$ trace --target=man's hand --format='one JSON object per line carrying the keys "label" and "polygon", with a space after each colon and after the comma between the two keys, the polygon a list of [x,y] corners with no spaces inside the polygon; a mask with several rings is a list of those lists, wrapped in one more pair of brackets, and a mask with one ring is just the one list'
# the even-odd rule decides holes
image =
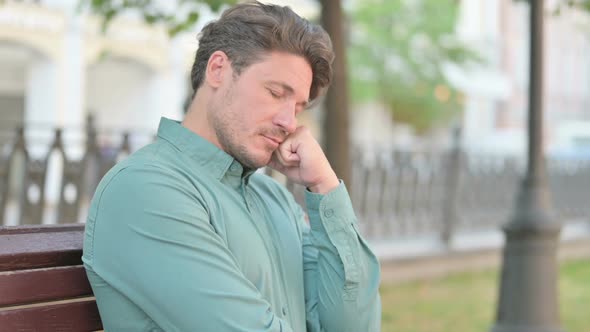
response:
{"label": "man's hand", "polygon": [[318,142],[313,137],[308,129],[303,126],[299,126],[294,133],[290,135],[282,142],[274,153],[268,166],[278,171],[286,176],[289,180],[306,186],[310,191],[323,194],[327,193],[339,185],[339,181],[328,161]]}

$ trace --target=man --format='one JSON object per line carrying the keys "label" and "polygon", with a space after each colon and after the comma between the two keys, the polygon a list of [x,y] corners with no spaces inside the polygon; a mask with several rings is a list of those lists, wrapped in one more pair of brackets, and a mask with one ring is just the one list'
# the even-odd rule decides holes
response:
{"label": "man", "polygon": [[[256,3],[238,5],[224,12],[221,18],[203,28],[192,74],[195,96],[182,124],[166,119],[161,120],[157,141],[140,150],[112,169],[101,182],[92,201],[86,226],[83,259],[106,330],[119,331],[376,331],[380,329],[379,268],[377,260],[358,233],[355,216],[344,184],[338,179],[317,142],[305,127],[298,127],[296,118],[330,83],[333,54],[329,37],[322,29],[302,19],[288,8]],[[289,192],[269,177],[253,171],[267,165],[283,173],[290,179],[306,186],[306,201],[309,223]]]}

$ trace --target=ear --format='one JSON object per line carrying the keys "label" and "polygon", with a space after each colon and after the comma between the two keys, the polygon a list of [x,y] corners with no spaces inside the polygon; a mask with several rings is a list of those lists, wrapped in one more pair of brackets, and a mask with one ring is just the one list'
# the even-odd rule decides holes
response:
{"label": "ear", "polygon": [[227,55],[222,51],[215,51],[210,57],[207,64],[206,71],[205,79],[207,84],[212,87],[216,88],[220,87],[225,77],[228,70],[232,70],[230,61]]}

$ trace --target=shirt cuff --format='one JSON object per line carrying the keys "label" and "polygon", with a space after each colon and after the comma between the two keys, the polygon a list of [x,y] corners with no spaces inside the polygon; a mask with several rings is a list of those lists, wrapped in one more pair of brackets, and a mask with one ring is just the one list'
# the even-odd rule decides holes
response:
{"label": "shirt cuff", "polygon": [[361,262],[360,251],[360,245],[358,241],[358,234],[355,227],[356,219],[349,195],[343,182],[340,180],[340,185],[328,193],[323,195],[306,191],[305,196],[312,234],[318,235],[313,237],[318,241],[315,245],[326,247],[334,246],[344,270],[344,278],[345,280],[343,298],[349,301],[356,300],[361,276],[360,266]]}
{"label": "shirt cuff", "polygon": [[341,179],[338,186],[326,194],[313,193],[308,190],[305,191],[305,201],[309,217],[312,230],[321,230],[321,225],[316,221],[320,220],[328,233],[336,232],[347,228],[349,224],[353,224],[356,219],[349,195],[345,185]]}

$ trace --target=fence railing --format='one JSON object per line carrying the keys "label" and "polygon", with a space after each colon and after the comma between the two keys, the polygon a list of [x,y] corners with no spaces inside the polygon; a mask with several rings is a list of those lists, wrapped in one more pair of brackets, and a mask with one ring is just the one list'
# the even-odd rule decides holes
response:
{"label": "fence railing", "polygon": [[[524,160],[487,155],[467,154],[456,147],[446,151],[365,151],[354,148],[351,191],[361,230],[370,239],[390,239],[434,234],[447,244],[457,231],[475,231],[496,230],[508,221],[512,212],[518,185],[524,170]],[[42,139],[37,139],[21,127],[10,134],[11,139],[0,156],[0,224],[10,225],[19,224],[63,223],[83,222],[90,199],[100,179],[116,162],[152,139],[152,134],[117,131],[97,131],[90,118],[85,128],[78,128],[78,135],[65,135],[66,129],[54,129]],[[548,160],[548,171],[555,215],[559,220],[590,219],[590,160]],[[285,183],[301,203],[303,187],[290,183]]]}
{"label": "fence railing", "polygon": [[[142,133],[132,133],[124,131],[103,131],[99,134],[90,116],[85,128],[27,129],[21,127],[14,130],[11,135],[3,132],[0,136],[11,138],[0,151],[0,225],[56,223],[71,223],[82,222],[85,218],[87,208],[92,195],[100,179],[119,160],[146,143],[153,139],[153,135]],[[64,132],[68,134],[67,144],[65,143]]]}
{"label": "fence railing", "polygon": [[[515,202],[526,165],[524,160],[515,158],[494,156],[463,152],[458,147],[449,151],[391,151],[373,152],[372,163],[361,162],[365,154],[358,154],[353,163],[353,203],[360,221],[361,230],[371,239],[390,239],[437,234],[443,242],[448,243],[457,231],[478,231],[497,230],[509,221],[514,209]],[[583,220],[590,221],[590,160],[552,160],[547,160],[548,182],[551,193],[552,212],[557,220],[565,223]]]}

